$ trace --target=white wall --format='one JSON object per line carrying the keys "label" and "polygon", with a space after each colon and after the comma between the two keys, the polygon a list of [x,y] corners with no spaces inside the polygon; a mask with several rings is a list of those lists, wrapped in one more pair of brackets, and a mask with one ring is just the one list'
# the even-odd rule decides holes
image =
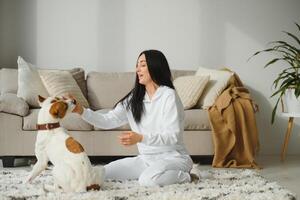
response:
{"label": "white wall", "polygon": [[[275,101],[269,98],[272,92],[271,88],[272,82],[281,68],[281,64],[266,70],[262,67],[272,56],[264,55],[247,62],[248,58],[256,51],[266,47],[267,42],[284,38],[282,30],[296,32],[296,27],[292,22],[300,22],[300,0],[229,0],[225,1],[211,0],[155,0],[149,1],[143,0],[27,0],[0,0],[0,67],[10,67],[15,66],[16,55],[21,55],[31,62],[43,67],[64,68],[75,66],[82,66],[88,71],[94,70],[101,71],[132,71],[139,52],[149,48],[159,49],[165,53],[172,68],[183,69],[196,69],[199,65],[211,68],[229,67],[238,73],[251,92],[253,97],[260,107],[260,111],[257,115],[261,144],[262,154],[279,154],[287,122],[286,118],[278,117],[275,125],[270,125],[270,114]],[[296,118],[296,124],[290,142],[288,154],[300,154],[300,121]]]}

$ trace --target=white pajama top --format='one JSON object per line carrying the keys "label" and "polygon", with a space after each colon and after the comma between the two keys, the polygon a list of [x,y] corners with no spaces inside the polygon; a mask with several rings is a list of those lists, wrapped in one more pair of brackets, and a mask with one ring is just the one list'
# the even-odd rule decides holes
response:
{"label": "white pajama top", "polygon": [[159,86],[155,92],[151,99],[151,101],[146,91],[143,101],[144,105],[144,112],[139,123],[135,122],[132,112],[126,109],[126,104],[118,103],[114,109],[104,114],[87,109],[84,109],[82,116],[83,119],[97,127],[104,129],[111,129],[119,127],[128,123],[133,131],[143,135],[143,140],[137,144],[139,152],[142,155],[156,154],[173,151],[177,151],[181,154],[188,154],[183,142],[184,120],[184,111],[183,106],[175,90],[172,89],[166,86]]}

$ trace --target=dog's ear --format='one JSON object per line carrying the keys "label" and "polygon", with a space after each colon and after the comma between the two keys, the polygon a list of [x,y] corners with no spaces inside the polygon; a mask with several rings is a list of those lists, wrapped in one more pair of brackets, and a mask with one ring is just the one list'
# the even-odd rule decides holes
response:
{"label": "dog's ear", "polygon": [[40,106],[41,106],[43,102],[44,102],[46,98],[39,95],[38,96],[38,101]]}
{"label": "dog's ear", "polygon": [[51,115],[55,118],[64,118],[65,115],[68,108],[67,104],[66,104],[62,102],[57,102],[53,104],[52,105],[49,112],[50,112]]}

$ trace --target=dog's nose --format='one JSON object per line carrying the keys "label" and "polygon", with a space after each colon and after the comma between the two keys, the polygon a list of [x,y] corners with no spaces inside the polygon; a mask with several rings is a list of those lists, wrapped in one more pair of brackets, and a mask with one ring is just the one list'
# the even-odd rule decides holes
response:
{"label": "dog's nose", "polygon": [[76,105],[76,103],[77,103],[75,99],[72,99],[72,104]]}

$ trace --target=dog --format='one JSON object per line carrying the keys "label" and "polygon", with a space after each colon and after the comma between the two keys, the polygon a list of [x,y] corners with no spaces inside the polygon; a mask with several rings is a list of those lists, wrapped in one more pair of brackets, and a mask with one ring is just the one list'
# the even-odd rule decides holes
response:
{"label": "dog", "polygon": [[104,167],[101,166],[93,167],[88,157],[81,144],[67,134],[67,131],[61,127],[59,122],[69,113],[75,108],[76,100],[64,97],[51,97],[45,98],[39,95],[38,97],[41,108],[38,115],[37,134],[35,146],[35,153],[37,161],[26,180],[26,184],[32,182],[47,166],[49,160],[53,165],[52,173],[54,178],[54,185],[44,185],[44,190],[51,192],[55,192],[63,190],[63,192],[83,192],[91,190],[99,190],[104,180],[104,176],[105,172]]}

